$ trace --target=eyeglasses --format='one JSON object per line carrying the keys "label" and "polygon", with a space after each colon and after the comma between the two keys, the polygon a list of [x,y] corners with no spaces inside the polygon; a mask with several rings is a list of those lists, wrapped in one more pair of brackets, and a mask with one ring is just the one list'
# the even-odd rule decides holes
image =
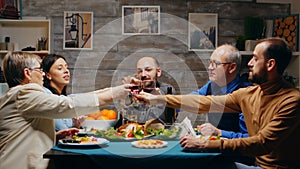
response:
{"label": "eyeglasses", "polygon": [[219,62],[213,61],[209,61],[209,66],[210,64],[213,68],[217,68],[219,65],[224,64],[230,64],[233,62]]}
{"label": "eyeglasses", "polygon": [[43,74],[44,74],[43,69],[44,68],[38,67],[33,67],[28,69],[32,71],[35,70]]}

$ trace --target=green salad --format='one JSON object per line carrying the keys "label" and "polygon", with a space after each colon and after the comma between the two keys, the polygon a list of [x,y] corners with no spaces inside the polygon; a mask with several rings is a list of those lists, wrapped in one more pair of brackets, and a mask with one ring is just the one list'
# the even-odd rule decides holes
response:
{"label": "green salad", "polygon": [[177,126],[172,126],[171,128],[165,129],[159,128],[161,129],[151,129],[149,128],[145,130],[142,129],[144,128],[139,128],[135,130],[125,131],[127,132],[122,132],[117,129],[115,129],[112,127],[106,130],[96,130],[95,135],[97,137],[103,137],[112,140],[129,138],[140,139],[146,138],[144,137],[149,136],[154,136],[159,139],[174,139],[178,137],[181,130],[181,128]]}

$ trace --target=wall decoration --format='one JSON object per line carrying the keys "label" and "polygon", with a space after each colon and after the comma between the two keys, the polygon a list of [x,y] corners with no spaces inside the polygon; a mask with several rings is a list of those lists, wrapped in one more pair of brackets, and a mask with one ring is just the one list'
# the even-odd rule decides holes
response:
{"label": "wall decoration", "polygon": [[274,23],[273,19],[266,19],[265,22],[265,31],[264,36],[265,38],[269,38],[273,36],[273,21]]}
{"label": "wall decoration", "polygon": [[93,13],[91,12],[87,12],[69,11],[65,11],[64,14],[64,32],[63,49],[82,50],[89,50],[93,49]]}
{"label": "wall decoration", "polygon": [[298,51],[298,39],[299,33],[298,35],[299,27],[299,14],[293,14],[291,15],[281,16],[277,16],[274,18],[273,25],[273,37],[279,37],[285,39],[289,45],[293,50],[294,51]]}
{"label": "wall decoration", "polygon": [[208,50],[214,50],[217,46],[217,33],[218,19],[218,15],[214,13],[189,13],[189,30],[188,28],[189,34],[188,44],[189,46],[189,50],[197,51]]}
{"label": "wall decoration", "polygon": [[126,35],[130,35],[141,34],[151,35],[160,34],[160,6],[122,6],[122,33]]}
{"label": "wall decoration", "polygon": [[0,18],[11,19],[22,19],[22,0],[0,0]]}

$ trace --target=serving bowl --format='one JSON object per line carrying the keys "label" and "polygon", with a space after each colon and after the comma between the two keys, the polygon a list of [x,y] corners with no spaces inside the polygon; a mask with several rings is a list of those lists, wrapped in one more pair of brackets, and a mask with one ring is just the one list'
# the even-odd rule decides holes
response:
{"label": "serving bowl", "polygon": [[117,119],[115,120],[86,120],[82,123],[82,127],[87,131],[91,131],[93,129],[105,130],[109,128],[114,126],[118,120]]}
{"label": "serving bowl", "polygon": [[93,129],[105,130],[109,128],[114,126],[117,122],[120,117],[119,113],[113,110],[108,109],[104,109],[91,114],[89,114],[86,116],[86,120],[82,123],[82,127],[86,130],[84,131],[90,131]]}

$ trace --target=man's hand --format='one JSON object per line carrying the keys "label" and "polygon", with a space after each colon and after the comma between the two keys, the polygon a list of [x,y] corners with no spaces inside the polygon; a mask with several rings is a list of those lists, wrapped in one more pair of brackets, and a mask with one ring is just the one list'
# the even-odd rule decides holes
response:
{"label": "man's hand", "polygon": [[164,106],[166,102],[165,100],[165,96],[163,95],[155,95],[148,93],[144,92],[140,92],[139,94],[134,96],[136,100],[137,99],[140,103],[141,102],[145,104],[148,104],[160,106]]}
{"label": "man's hand", "polygon": [[205,149],[207,142],[207,140],[200,140],[200,139],[193,136],[189,134],[187,135],[186,135],[180,138],[180,142],[181,146],[184,150],[190,150],[201,149]]}
{"label": "man's hand", "polygon": [[152,94],[157,95],[162,95],[162,94],[159,88],[155,88],[154,93]]}
{"label": "man's hand", "polygon": [[201,125],[198,125],[197,127],[199,132],[200,130],[201,134],[201,135],[208,136],[221,136],[221,130],[217,128],[210,123],[205,123]]}
{"label": "man's hand", "polygon": [[127,76],[123,78],[122,81],[123,84],[129,84],[132,77],[131,76]]}
{"label": "man's hand", "polygon": [[122,80],[123,85],[124,84],[128,84],[141,85],[141,80],[140,80],[136,78],[131,76],[126,76],[128,77],[124,77]]}

